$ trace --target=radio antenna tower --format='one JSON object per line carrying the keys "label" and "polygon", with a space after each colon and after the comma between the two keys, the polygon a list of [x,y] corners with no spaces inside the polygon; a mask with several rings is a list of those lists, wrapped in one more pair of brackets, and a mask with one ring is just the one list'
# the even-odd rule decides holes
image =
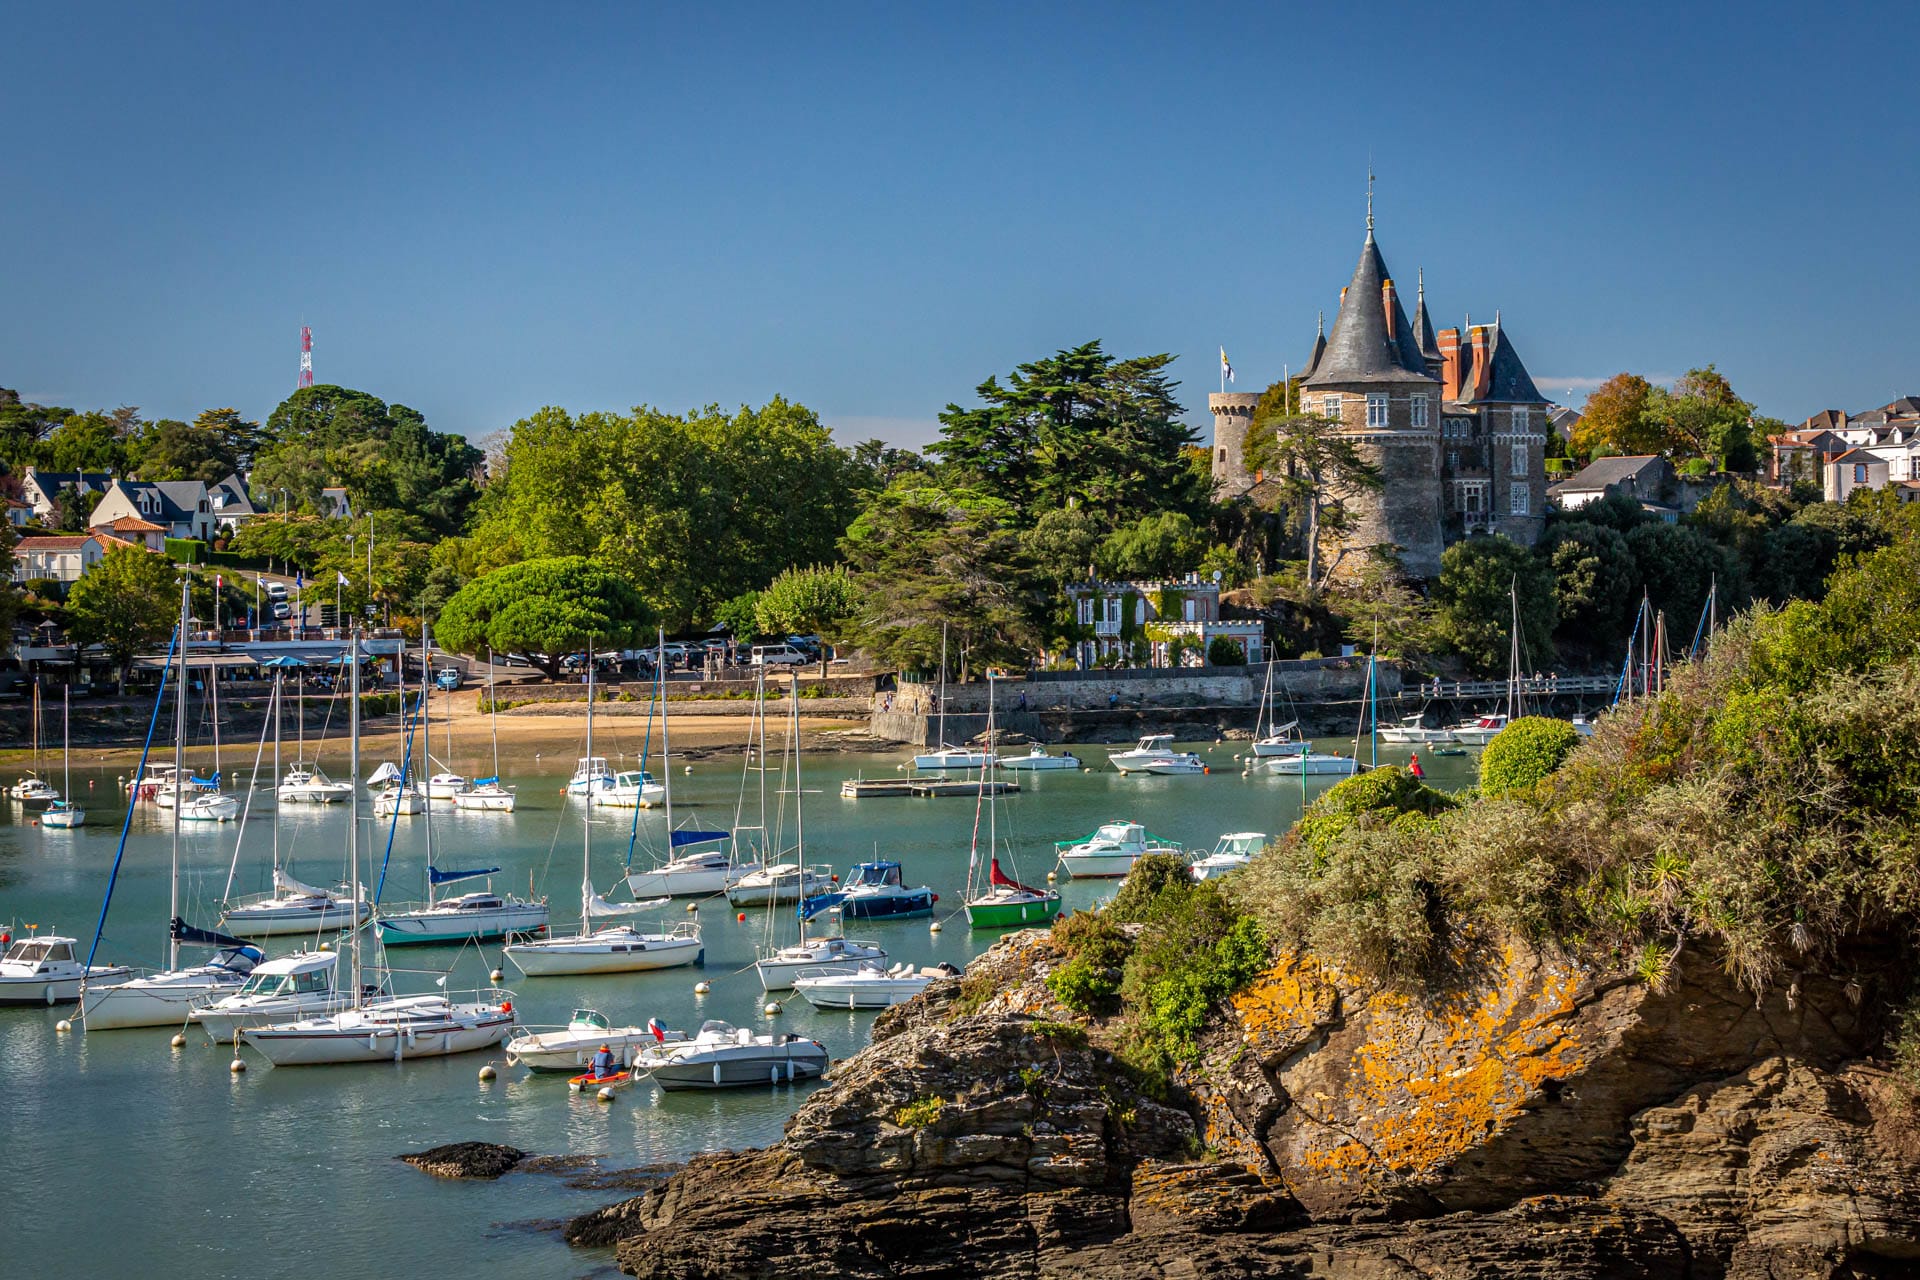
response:
{"label": "radio antenna tower", "polygon": [[304,388],[313,386],[311,327],[303,325],[301,331],[301,348],[298,386]]}

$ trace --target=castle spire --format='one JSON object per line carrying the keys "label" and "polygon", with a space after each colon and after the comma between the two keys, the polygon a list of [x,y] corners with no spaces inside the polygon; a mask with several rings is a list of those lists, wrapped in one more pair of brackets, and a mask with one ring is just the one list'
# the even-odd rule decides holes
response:
{"label": "castle spire", "polygon": [[1428,361],[1430,366],[1441,358],[1437,340],[1424,300],[1424,271],[1421,267],[1417,273],[1417,304],[1414,325],[1414,338],[1422,354]]}
{"label": "castle spire", "polygon": [[1367,211],[1366,220],[1367,242],[1371,243],[1374,237],[1373,190],[1375,177],[1369,165],[1369,171],[1367,177]]}

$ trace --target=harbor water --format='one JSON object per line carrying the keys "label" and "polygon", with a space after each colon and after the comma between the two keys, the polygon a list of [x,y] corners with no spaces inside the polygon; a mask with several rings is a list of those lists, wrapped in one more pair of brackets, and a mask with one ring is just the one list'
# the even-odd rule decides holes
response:
{"label": "harbor water", "polygon": [[[674,1163],[701,1151],[769,1144],[812,1085],[664,1095],[644,1082],[608,1104],[568,1092],[563,1079],[507,1067],[500,1051],[392,1064],[275,1069],[246,1049],[247,1072],[230,1074],[231,1049],[193,1030],[184,1049],[169,1047],[175,1028],[82,1032],[73,1007],[0,1007],[0,1148],[8,1189],[0,1230],[4,1271],[49,1280],[131,1273],[257,1278],[301,1274],[370,1278],[426,1269],[435,1274],[572,1277],[613,1271],[611,1254],[573,1251],[560,1242],[554,1221],[618,1199],[625,1192],[572,1188],[558,1175],[515,1173],[495,1182],[442,1182],[392,1160],[394,1155],[457,1140],[495,1141],[545,1155],[595,1156],[610,1170]],[[1302,780],[1240,771],[1246,743],[1192,744],[1213,772],[1183,777],[1123,776],[1106,766],[1107,747],[1080,748],[1087,772],[1024,773],[997,813],[1020,879],[1040,883],[1053,865],[1053,843],[1123,819],[1200,852],[1230,831],[1284,832],[1301,812]],[[961,911],[977,805],[970,797],[842,799],[846,777],[902,777],[903,754],[809,755],[804,764],[806,859],[841,873],[875,855],[902,862],[906,883],[935,889],[940,933],[923,919],[847,925],[850,936],[879,940],[894,961],[963,965],[998,936],[970,931]],[[823,1013],[788,995],[770,1016],[751,964],[763,944],[794,938],[793,908],[736,910],[718,897],[695,904],[705,940],[704,967],[605,977],[528,979],[504,965],[522,1023],[560,1024],[579,1006],[640,1026],[650,1019],[691,1032],[709,1018],[817,1038],[837,1060],[864,1046],[873,1012]],[[514,815],[435,809],[431,830],[440,867],[498,867],[494,889],[549,898],[556,932],[577,922],[583,814],[592,816],[595,887],[611,896],[627,860],[644,869],[666,845],[664,813],[589,808],[563,797],[564,770],[506,758],[502,772],[519,796]],[[113,770],[75,769],[73,793],[88,808],[88,825],[68,832],[38,827],[38,810],[0,799],[0,917],[18,938],[30,928],[91,941],[127,807]],[[173,831],[169,814],[147,803],[136,806],[98,960],[155,967],[164,965]],[[191,924],[213,927],[233,869],[232,897],[267,888],[275,829],[265,771],[249,822],[183,828],[179,912]],[[790,773],[749,773],[736,753],[673,766],[675,824],[720,830],[757,822],[762,776],[777,844],[792,846],[795,795]],[[333,884],[345,878],[346,806],[282,808],[277,839],[290,873],[311,884]],[[374,820],[363,802],[362,853],[389,903],[425,897],[426,819]],[[404,948],[388,954],[400,992],[486,988],[501,951],[493,945]],[[1422,754],[1430,782],[1451,789],[1472,783],[1476,757]],[[1060,881],[1068,909],[1108,898],[1116,882]],[[338,742],[322,762],[338,778],[348,771]],[[679,900],[660,914],[666,924],[692,918]],[[302,939],[274,938],[269,955],[296,949]],[[1405,762],[1407,750],[1381,747],[1382,762]],[[1309,799],[1338,779],[1308,778]],[[500,1068],[493,1083],[476,1078],[488,1061]]]}

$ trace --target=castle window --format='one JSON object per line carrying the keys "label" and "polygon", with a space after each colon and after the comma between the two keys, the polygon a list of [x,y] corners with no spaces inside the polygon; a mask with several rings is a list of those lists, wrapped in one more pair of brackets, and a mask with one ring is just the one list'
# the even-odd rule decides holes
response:
{"label": "castle window", "polygon": [[1321,414],[1337,422],[1341,419],[1341,403],[1337,395],[1323,398],[1321,405]]}
{"label": "castle window", "polygon": [[1389,396],[1385,393],[1368,393],[1366,401],[1367,409],[1366,426],[1371,427],[1388,427]]}
{"label": "castle window", "polygon": [[1523,477],[1527,475],[1529,458],[1527,444],[1523,442],[1516,442],[1511,446],[1510,459],[1510,474],[1515,477]]}
{"label": "castle window", "polygon": [[1428,397],[1422,393],[1416,393],[1411,396],[1411,425],[1416,428],[1423,428],[1427,426],[1428,420]]}
{"label": "castle window", "polygon": [[1458,470],[1460,456],[1458,450],[1454,449],[1447,452],[1446,457],[1446,466],[1447,470],[1452,471]]}
{"label": "castle window", "polygon": [[1517,434],[1526,434],[1529,429],[1529,414],[1527,408],[1517,407],[1512,410],[1512,429]]}
{"label": "castle window", "polygon": [[1225,463],[1227,459],[1227,450],[1223,447],[1218,450],[1218,458],[1221,463]]}
{"label": "castle window", "polygon": [[1510,491],[1510,511],[1513,516],[1525,516],[1529,514],[1529,489],[1523,485],[1513,487]]}

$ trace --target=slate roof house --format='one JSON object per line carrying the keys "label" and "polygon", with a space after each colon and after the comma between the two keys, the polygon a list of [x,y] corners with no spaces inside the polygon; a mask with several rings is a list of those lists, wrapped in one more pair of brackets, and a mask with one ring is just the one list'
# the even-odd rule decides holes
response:
{"label": "slate roof house", "polygon": [[[1437,578],[1443,546],[1475,533],[1500,532],[1528,546],[1537,540],[1545,514],[1545,449],[1549,403],[1534,384],[1501,322],[1435,331],[1427,310],[1421,274],[1411,321],[1375,239],[1370,200],[1366,239],[1330,334],[1322,327],[1303,371],[1300,410],[1338,419],[1344,433],[1381,471],[1385,484],[1375,492],[1342,496],[1351,520],[1343,541],[1326,549],[1337,572],[1361,564],[1356,554],[1381,543],[1397,546],[1404,569],[1418,578]],[[1216,493],[1225,498],[1246,494],[1262,482],[1244,463],[1245,439],[1259,395],[1233,393],[1209,396],[1215,427],[1211,461]]]}
{"label": "slate roof house", "polygon": [[104,494],[114,481],[112,474],[105,472],[57,472],[29,466],[22,480],[22,499],[30,504],[36,518],[43,524],[52,524],[58,521],[60,495],[67,490],[88,491]]}
{"label": "slate roof house", "polygon": [[1678,511],[1673,501],[1677,478],[1672,466],[1665,458],[1655,455],[1599,458],[1568,479],[1553,486],[1548,492],[1549,499],[1564,512],[1577,510],[1610,494],[1620,494],[1638,501],[1644,508],[1668,521],[1677,519]]}
{"label": "slate roof house", "polygon": [[211,536],[214,523],[213,510],[206,485],[200,481],[165,481],[151,482],[123,479],[112,483],[91,516],[94,526],[103,526],[123,517],[133,517],[164,526],[166,537],[204,539]]}

